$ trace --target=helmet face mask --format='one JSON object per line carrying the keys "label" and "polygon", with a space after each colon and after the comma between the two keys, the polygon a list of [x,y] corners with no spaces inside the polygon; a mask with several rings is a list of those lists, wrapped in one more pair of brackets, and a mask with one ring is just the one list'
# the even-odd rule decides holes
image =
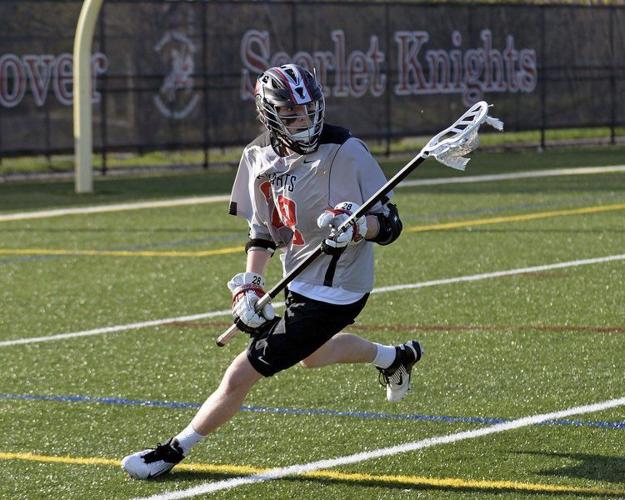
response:
{"label": "helmet face mask", "polygon": [[324,99],[321,87],[314,76],[304,68],[293,64],[289,64],[268,69],[258,78],[255,91],[256,105],[259,119],[277,141],[287,148],[300,154],[307,154],[317,150],[322,129],[325,107]]}

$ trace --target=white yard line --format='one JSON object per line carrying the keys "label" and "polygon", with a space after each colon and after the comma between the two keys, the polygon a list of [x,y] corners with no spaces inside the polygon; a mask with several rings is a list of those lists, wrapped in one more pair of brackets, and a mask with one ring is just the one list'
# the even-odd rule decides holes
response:
{"label": "white yard line", "polygon": [[[151,208],[159,208],[222,202],[229,202],[229,195],[213,195],[215,196],[192,197],[142,202],[80,207],[6,214],[0,214],[0,222],[9,221],[35,219],[84,214],[100,213]],[[554,169],[487,175],[408,180],[403,181],[397,188],[407,187],[486,182],[527,178],[535,178],[559,176],[600,174],[607,173],[625,172],[625,165],[618,166],[588,167]]]}
{"label": "white yard line", "polygon": [[370,293],[383,293],[408,289],[414,289],[455,283],[476,281],[507,276],[547,271],[557,269],[573,267],[610,262],[615,261],[625,260],[625,254],[571,261],[544,265],[530,267],[472,275],[428,281],[419,283],[398,285],[376,288]]}
{"label": "white yard line", "polygon": [[207,313],[148,321],[134,323],[121,325],[97,328],[89,330],[71,333],[60,334],[42,337],[26,338],[4,341],[0,342],[0,347],[34,343],[46,342],[74,338],[113,333],[136,329],[158,326],[170,323],[186,321],[192,321],[209,318],[223,316],[231,314],[231,309],[226,310],[216,311]]}
{"label": "white yard line", "polygon": [[[428,281],[417,283],[375,288],[371,293],[383,293],[457,283],[477,281],[494,278],[566,268],[625,260],[625,254],[579,260],[494,272]],[[229,316],[232,312],[228,309],[200,314],[155,320],[100,328],[79,332],[60,334],[42,337],[14,339],[0,342],[0,347],[5,347],[23,344],[37,343],[53,341],[79,337],[121,332],[129,330],[156,326],[181,321],[191,321],[222,316]],[[274,307],[281,307],[284,303],[276,303]]]}
{"label": "white yard line", "polygon": [[412,180],[403,181],[398,187],[408,187],[434,185],[470,183],[520,179],[525,178],[536,178],[577,175],[584,175],[625,172],[625,165],[618,166],[594,167],[563,168],[561,169],[547,169],[543,170],[486,175],[428,179]]}
{"label": "white yard line", "polygon": [[592,404],[574,407],[555,412],[524,417],[511,421],[482,428],[445,435],[431,437],[422,440],[345,456],[270,470],[259,474],[206,483],[189,489],[167,492],[147,497],[151,500],[169,500],[185,498],[231,489],[242,485],[258,483],[330,468],[358,463],[370,460],[419,450],[439,445],[450,444],[469,439],[479,438],[488,435],[539,424],[551,420],[597,412],[625,405],[625,397]]}
{"label": "white yard line", "polygon": [[104,205],[56,209],[8,214],[0,214],[0,222],[8,221],[49,218],[70,215],[77,215],[143,209],[185,206],[190,205],[203,204],[229,201],[229,195],[215,195],[213,196],[190,197],[162,200]]}

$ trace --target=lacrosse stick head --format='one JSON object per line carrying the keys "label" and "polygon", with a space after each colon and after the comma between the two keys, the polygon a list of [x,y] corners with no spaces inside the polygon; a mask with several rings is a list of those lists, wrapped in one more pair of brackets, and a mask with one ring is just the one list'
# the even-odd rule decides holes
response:
{"label": "lacrosse stick head", "polygon": [[503,122],[499,119],[488,116],[489,104],[484,101],[480,101],[474,105],[459,118],[455,123],[432,138],[422,151],[425,156],[432,156],[438,161],[452,168],[464,171],[469,159],[464,157],[479,146],[479,128],[484,122],[500,131],[503,130]]}

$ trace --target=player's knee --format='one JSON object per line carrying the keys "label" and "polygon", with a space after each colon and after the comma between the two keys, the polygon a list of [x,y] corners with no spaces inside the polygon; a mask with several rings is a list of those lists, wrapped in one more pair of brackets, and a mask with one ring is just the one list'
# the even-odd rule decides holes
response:
{"label": "player's knee", "polygon": [[220,385],[220,389],[225,395],[248,391],[261,376],[246,359],[247,363],[233,364],[226,372]]}
{"label": "player's knee", "polygon": [[371,240],[381,245],[388,245],[395,241],[400,235],[403,229],[403,225],[399,217],[397,208],[393,203],[388,203],[387,206],[389,211],[388,214],[379,214],[377,215],[379,226],[379,231],[377,236]]}
{"label": "player's knee", "polygon": [[235,376],[228,377],[223,380],[220,386],[220,390],[225,397],[234,396],[238,396],[242,394],[247,394],[256,381],[256,380],[249,377],[244,377],[235,375]]}
{"label": "player's knee", "polygon": [[300,366],[307,369],[316,367],[317,365],[316,359],[314,354],[312,354],[299,362]]}

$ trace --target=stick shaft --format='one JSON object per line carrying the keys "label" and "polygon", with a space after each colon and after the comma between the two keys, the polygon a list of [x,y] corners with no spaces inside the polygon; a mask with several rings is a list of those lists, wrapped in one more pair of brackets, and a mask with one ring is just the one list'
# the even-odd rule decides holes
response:
{"label": "stick shaft", "polygon": [[232,324],[227,330],[218,337],[216,341],[217,345],[217,346],[221,347],[225,346],[238,331],[236,324]]}

